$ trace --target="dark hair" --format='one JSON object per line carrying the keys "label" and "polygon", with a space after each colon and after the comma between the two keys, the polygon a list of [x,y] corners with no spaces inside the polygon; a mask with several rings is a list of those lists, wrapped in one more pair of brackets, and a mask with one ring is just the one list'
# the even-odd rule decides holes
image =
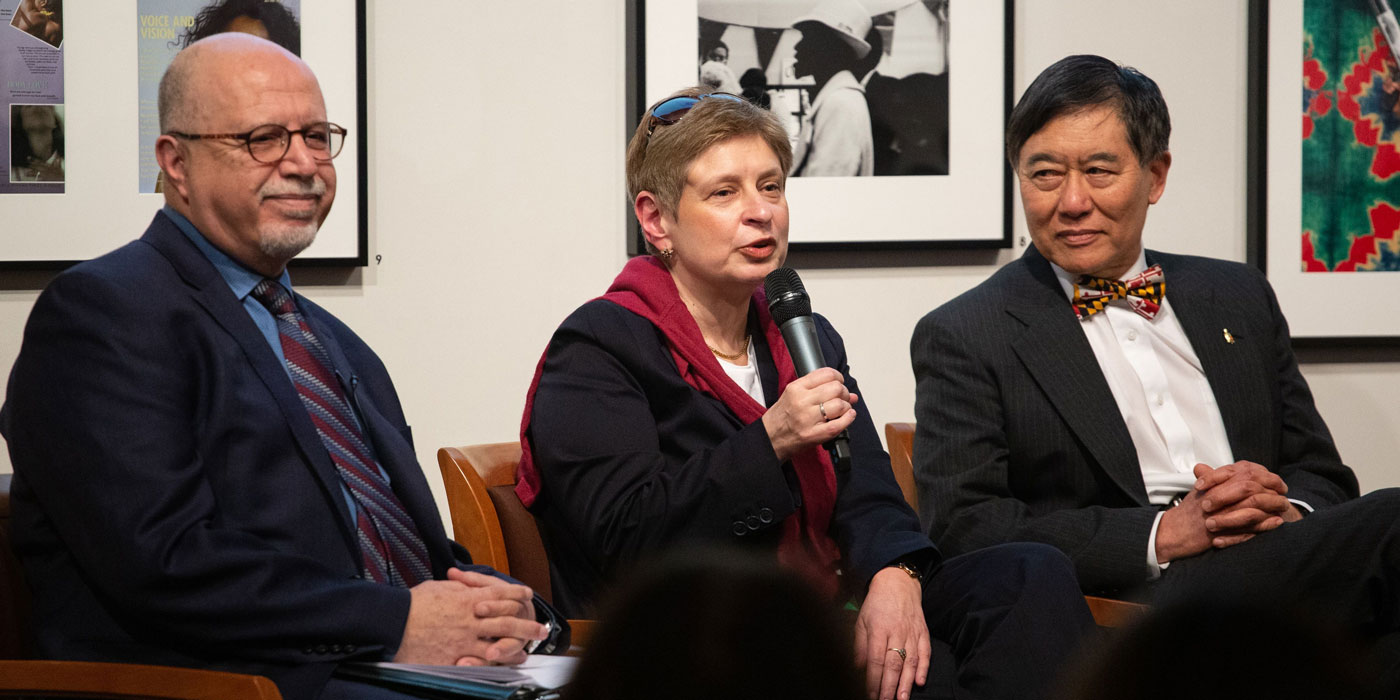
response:
{"label": "dark hair", "polygon": [[755,67],[747,69],[739,79],[741,90],[741,96],[753,104],[764,109],[771,109],[771,99],[767,92],[767,79],[764,71],[760,68]]}
{"label": "dark hair", "polygon": [[55,120],[55,126],[52,133],[53,143],[53,150],[62,158],[66,158],[65,153],[63,121],[53,105],[27,105],[13,104],[11,108],[11,164],[15,166],[27,166],[31,157],[37,157],[30,145],[28,137],[23,127],[21,115],[21,109],[28,107],[43,107],[54,112]]}
{"label": "dark hair", "polygon": [[267,30],[269,40],[300,57],[300,30],[298,21],[294,14],[278,0],[221,0],[206,7],[198,13],[192,26],[180,38],[181,47],[185,48],[194,42],[212,35],[224,32],[231,22],[240,17],[247,17],[261,22]]}
{"label": "dark hair", "polygon": [[702,37],[699,41],[699,59],[706,60],[711,52],[717,48],[723,48],[728,55],[729,48],[725,42],[717,38],[708,38]]}
{"label": "dark hair", "polygon": [[[1374,662],[1383,659],[1384,642],[1368,657],[1366,643],[1345,631],[1336,621],[1318,617],[1318,606],[1249,600],[1232,593],[1221,599],[1190,599],[1154,608],[1147,616],[1117,633],[1097,650],[1072,665],[1060,689],[1051,696],[1061,700],[1171,700],[1188,697],[1197,700],[1222,700],[1245,697],[1266,697],[1275,700],[1313,700],[1317,698],[1368,700],[1383,697],[1377,687],[1384,677]],[[1245,669],[1267,669],[1279,672],[1251,673]]]}
{"label": "dark hair", "polygon": [[621,592],[604,606],[597,628],[570,683],[563,688],[565,699],[639,700],[660,695],[675,700],[786,700],[849,700],[865,696],[854,663],[851,626],[843,622],[838,609],[792,572],[781,569],[775,560],[735,551],[678,551],[661,563],[634,568]]}
{"label": "dark hair", "polygon": [[1103,105],[1114,106],[1127,131],[1128,140],[1140,162],[1146,164],[1167,152],[1171,127],[1168,109],[1156,83],[1134,68],[1119,65],[1103,57],[1091,55],[1073,55],[1062,59],[1044,70],[1027,89],[1007,119],[1006,154],[1014,169],[1026,141],[1049,122],[1063,115]]}

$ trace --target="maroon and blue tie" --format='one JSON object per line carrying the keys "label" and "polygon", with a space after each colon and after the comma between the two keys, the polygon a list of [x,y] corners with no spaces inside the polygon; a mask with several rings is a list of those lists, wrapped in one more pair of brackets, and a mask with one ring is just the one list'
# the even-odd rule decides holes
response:
{"label": "maroon and blue tie", "polygon": [[362,433],[330,364],[325,348],[298,311],[289,292],[275,280],[264,279],[250,293],[271,312],[275,318],[286,365],[299,396],[355,505],[357,537],[363,560],[365,576],[372,581],[408,588],[431,577],[430,560],[421,536],[379,469],[371,448]]}

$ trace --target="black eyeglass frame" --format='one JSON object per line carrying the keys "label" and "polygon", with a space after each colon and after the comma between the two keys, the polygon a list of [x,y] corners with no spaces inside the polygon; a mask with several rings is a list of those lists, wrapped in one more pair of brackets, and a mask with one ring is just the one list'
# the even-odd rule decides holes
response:
{"label": "black eyeglass frame", "polygon": [[[196,134],[171,130],[163,133],[174,137],[189,140],[207,140],[230,139],[241,141],[245,149],[254,161],[266,164],[274,164],[282,160],[290,149],[293,136],[300,135],[315,159],[320,162],[329,162],[339,155],[343,149],[348,133],[348,129],[328,121],[312,124],[297,130],[291,130],[280,124],[264,124],[242,133]],[[254,153],[252,137],[255,133],[268,128],[275,128],[281,131],[282,152],[270,160],[263,160]],[[326,149],[314,148],[306,138],[307,133],[324,127],[328,136]],[[319,153],[329,153],[323,158],[318,156]]]}

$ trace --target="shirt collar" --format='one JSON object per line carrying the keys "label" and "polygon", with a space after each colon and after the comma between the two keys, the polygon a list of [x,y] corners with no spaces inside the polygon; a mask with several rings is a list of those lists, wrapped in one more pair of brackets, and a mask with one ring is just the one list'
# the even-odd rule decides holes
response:
{"label": "shirt collar", "polygon": [[[1050,262],[1051,267],[1055,274],[1067,299],[1072,301],[1074,297],[1074,288],[1080,276],[1068,272],[1054,263]],[[1129,278],[1142,272],[1146,269],[1145,248],[1139,250],[1139,253],[1136,260],[1120,279]]]}
{"label": "shirt collar", "polygon": [[[163,209],[163,213],[174,222],[184,235],[189,238],[213,265],[241,302],[264,278],[261,274],[251,270],[224,253],[207,240],[189,220],[167,204]],[[293,293],[289,273],[285,268],[276,280],[290,293]]]}

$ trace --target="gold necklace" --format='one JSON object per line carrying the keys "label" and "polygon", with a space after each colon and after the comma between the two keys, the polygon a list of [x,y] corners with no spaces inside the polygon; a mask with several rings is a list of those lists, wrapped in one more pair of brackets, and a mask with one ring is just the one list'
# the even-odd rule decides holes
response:
{"label": "gold necklace", "polygon": [[732,354],[728,354],[721,351],[712,346],[707,343],[707,347],[717,356],[730,362],[735,363],[744,358],[748,353],[749,344],[751,339],[751,335],[746,335],[744,343],[744,348],[739,352]]}

